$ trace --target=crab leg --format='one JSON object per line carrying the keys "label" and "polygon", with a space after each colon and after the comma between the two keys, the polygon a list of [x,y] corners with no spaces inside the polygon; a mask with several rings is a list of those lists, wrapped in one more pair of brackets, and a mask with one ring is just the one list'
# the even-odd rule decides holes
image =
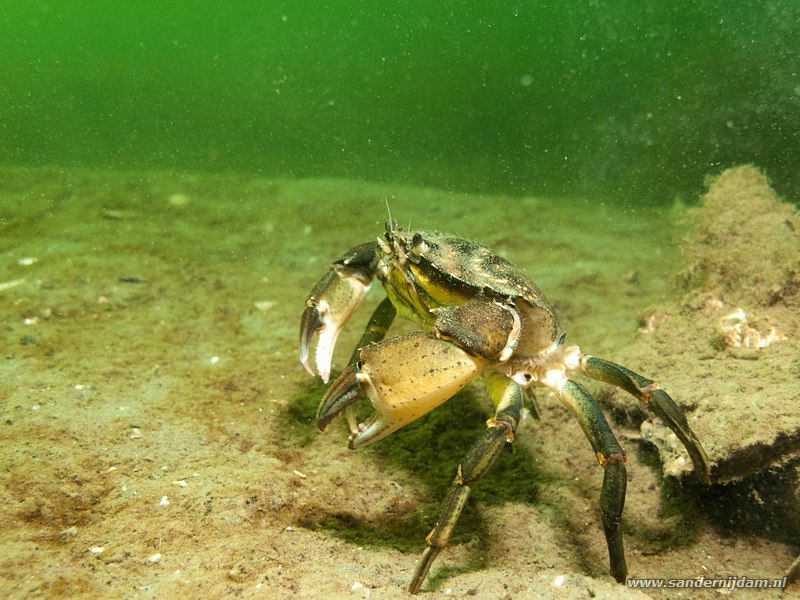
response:
{"label": "crab leg", "polygon": [[447,546],[453,530],[470,494],[472,484],[486,474],[507,444],[513,441],[523,402],[523,395],[519,386],[513,380],[496,376],[487,376],[487,387],[496,409],[495,416],[487,421],[487,428],[482,436],[472,447],[458,466],[448,495],[443,504],[439,519],[433,529],[426,538],[427,546],[418,564],[413,578],[408,589],[411,594],[417,593],[426,577],[435,558]]}
{"label": "crab leg", "polygon": [[699,440],[690,427],[683,411],[665,391],[659,388],[657,383],[610,361],[586,355],[581,359],[581,371],[591,378],[609,383],[624,390],[638,399],[657,416],[661,418],[680,440],[688,452],[694,465],[697,479],[704,483],[708,483],[710,479],[710,468],[707,456]]}
{"label": "crab leg", "polygon": [[389,298],[387,297],[377,306],[370,318],[363,334],[360,340],[356,346],[350,358],[349,364],[355,364],[358,359],[360,349],[370,344],[383,340],[396,315],[396,309]]}
{"label": "crab leg", "polygon": [[620,583],[624,581],[627,574],[627,567],[624,554],[621,520],[621,516],[624,506],[627,481],[627,475],[624,463],[626,459],[625,454],[615,437],[602,411],[586,389],[579,384],[567,378],[563,378],[551,388],[576,418],[592,446],[599,464],[604,468],[604,475],[600,497],[601,516],[608,547],[611,574]]}

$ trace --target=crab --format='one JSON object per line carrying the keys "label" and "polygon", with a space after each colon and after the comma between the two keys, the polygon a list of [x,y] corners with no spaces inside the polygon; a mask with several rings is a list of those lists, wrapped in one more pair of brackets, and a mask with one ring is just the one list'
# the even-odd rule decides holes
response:
{"label": "crab", "polygon": [[[483,377],[495,413],[486,422],[487,428],[462,459],[408,589],[418,593],[437,555],[445,549],[473,485],[489,470],[506,445],[514,441],[526,397],[533,400],[533,389],[542,387],[552,392],[578,421],[604,473],[599,504],[609,555],[611,575],[621,584],[627,576],[621,521],[627,484],[626,456],[595,399],[571,375],[576,374],[615,385],[635,397],[674,432],[693,460],[694,474],[701,482],[709,482],[709,464],[705,451],[678,404],[654,381],[607,360],[582,353],[578,346],[564,344],[565,335],[553,308],[537,286],[519,268],[478,243],[439,231],[407,231],[390,220],[378,241],[357,245],[337,260],[308,296],[301,320],[299,352],[301,365],[314,377],[308,354],[314,337],[318,333],[315,360],[317,372],[325,384],[330,380],[331,362],[337,337],[377,276],[387,295],[377,306],[346,368],[331,384],[322,398],[315,421],[321,431],[343,410],[350,427],[349,448],[358,449],[378,441],[441,405],[478,376]],[[397,314],[417,322],[421,330],[384,339]],[[368,400],[375,410],[365,422],[357,422],[354,406],[359,400]]]}

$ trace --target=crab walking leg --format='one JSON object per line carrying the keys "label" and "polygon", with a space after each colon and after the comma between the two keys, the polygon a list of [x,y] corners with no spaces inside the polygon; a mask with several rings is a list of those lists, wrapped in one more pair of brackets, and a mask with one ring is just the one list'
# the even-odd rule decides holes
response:
{"label": "crab walking leg", "polygon": [[360,349],[369,344],[383,340],[396,315],[396,309],[388,297],[377,306],[369,320],[363,335],[354,350],[348,364],[355,364],[359,358]]}
{"label": "crab walking leg", "polygon": [[[349,365],[355,366],[359,359],[361,348],[370,344],[383,340],[396,315],[396,309],[389,298],[387,296],[376,308],[370,318],[363,334],[360,340],[356,346],[350,358]],[[357,431],[358,424],[352,404],[345,407],[345,415],[351,432]]]}
{"label": "crab walking leg", "polygon": [[624,452],[610,428],[604,414],[586,389],[579,384],[567,378],[562,378],[551,388],[576,418],[592,446],[598,461],[604,469],[604,475],[600,497],[601,516],[608,547],[611,574],[620,583],[624,581],[627,574],[627,569],[624,552],[621,522],[621,516],[625,502],[627,475],[624,463],[626,459]]}
{"label": "crab walking leg", "polygon": [[659,388],[657,383],[615,363],[585,354],[581,361],[581,371],[591,378],[615,385],[638,399],[657,416],[661,418],[680,440],[688,452],[694,465],[696,477],[703,483],[708,483],[710,479],[710,468],[707,456],[699,440],[690,427],[683,411],[665,391]]}
{"label": "crab walking leg", "polygon": [[515,382],[507,378],[488,374],[486,378],[489,394],[496,407],[495,415],[487,421],[487,429],[479,440],[473,445],[459,465],[448,495],[443,505],[438,521],[426,539],[427,546],[417,566],[415,574],[409,586],[409,592],[413,594],[418,592],[435,558],[447,546],[453,530],[464,507],[471,490],[470,486],[484,475],[490,468],[508,443],[513,441],[523,402],[523,393]]}

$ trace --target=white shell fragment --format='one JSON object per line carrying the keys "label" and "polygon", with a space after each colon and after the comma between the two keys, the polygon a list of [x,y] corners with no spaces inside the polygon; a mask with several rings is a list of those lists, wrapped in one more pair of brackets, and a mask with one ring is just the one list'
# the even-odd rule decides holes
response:
{"label": "white shell fragment", "polygon": [[754,349],[762,349],[768,347],[774,343],[788,339],[774,326],[761,331],[750,323],[744,310],[739,309],[720,318],[720,329],[728,347]]}
{"label": "white shell fragment", "polygon": [[363,598],[369,598],[371,594],[371,590],[360,582],[356,581],[351,585],[351,591],[356,592],[360,592]]}

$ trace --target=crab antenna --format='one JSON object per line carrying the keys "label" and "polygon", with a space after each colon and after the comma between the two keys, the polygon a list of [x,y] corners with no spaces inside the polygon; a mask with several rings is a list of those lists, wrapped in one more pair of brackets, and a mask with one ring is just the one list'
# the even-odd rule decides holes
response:
{"label": "crab antenna", "polygon": [[393,225],[394,223],[392,217],[391,212],[388,201],[388,197],[384,195],[384,198],[387,210],[388,215],[389,231],[391,232],[393,229]]}

